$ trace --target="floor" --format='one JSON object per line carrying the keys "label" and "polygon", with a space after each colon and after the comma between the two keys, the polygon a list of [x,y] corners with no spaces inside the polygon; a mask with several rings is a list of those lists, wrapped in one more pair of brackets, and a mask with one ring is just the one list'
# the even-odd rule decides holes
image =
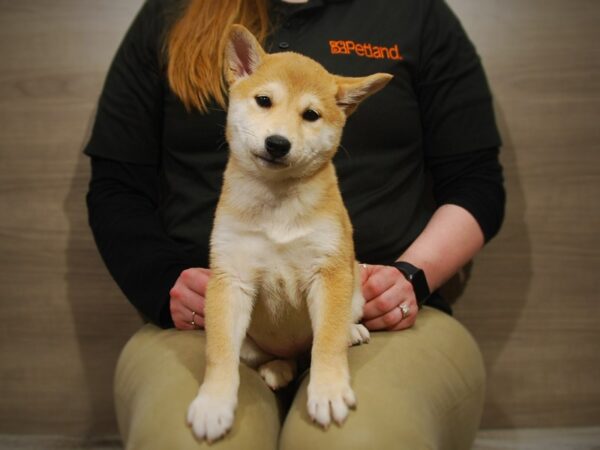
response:
{"label": "floor", "polygon": [[[479,433],[474,446],[471,450],[600,450],[600,426],[584,428],[542,429],[494,430],[484,430]],[[0,435],[0,450],[123,450],[118,437],[106,437],[86,440],[53,436],[18,436]]]}
{"label": "floor", "polygon": [[474,446],[472,450],[600,450],[600,427],[591,427],[587,428],[538,429],[492,430],[488,430],[480,431],[478,435]]}

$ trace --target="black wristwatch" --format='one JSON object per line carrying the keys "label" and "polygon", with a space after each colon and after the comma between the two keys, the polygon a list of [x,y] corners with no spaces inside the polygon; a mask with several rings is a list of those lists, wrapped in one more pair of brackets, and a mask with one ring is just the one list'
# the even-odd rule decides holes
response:
{"label": "black wristwatch", "polygon": [[418,268],[407,262],[400,261],[392,264],[392,266],[396,267],[412,285],[414,290],[419,308],[422,306],[425,301],[431,294],[429,288],[425,275],[422,269]]}

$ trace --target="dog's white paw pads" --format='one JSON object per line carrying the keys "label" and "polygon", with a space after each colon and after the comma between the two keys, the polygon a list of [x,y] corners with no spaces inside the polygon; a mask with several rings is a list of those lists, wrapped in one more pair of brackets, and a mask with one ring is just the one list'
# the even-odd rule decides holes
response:
{"label": "dog's white paw pads", "polygon": [[268,362],[260,366],[258,369],[259,374],[271,389],[276,390],[286,386],[291,382],[295,375],[296,365],[295,361],[291,360],[281,360],[277,359]]}
{"label": "dog's white paw pads", "polygon": [[351,345],[359,345],[364,343],[368,343],[370,339],[370,334],[368,329],[364,325],[360,324],[352,324],[351,326],[350,333]]}
{"label": "dog's white paw pads", "polygon": [[235,399],[233,402],[216,395],[200,392],[189,406],[187,417],[187,422],[191,427],[195,436],[200,440],[205,440],[212,442],[219,439],[225,435],[233,425],[235,406]]}
{"label": "dog's white paw pads", "polygon": [[310,417],[322,427],[327,428],[333,420],[340,425],[344,422],[348,415],[350,408],[355,408],[356,404],[356,399],[353,391],[348,383],[340,383],[335,385],[321,386],[309,385],[308,392],[308,401],[307,406]]}

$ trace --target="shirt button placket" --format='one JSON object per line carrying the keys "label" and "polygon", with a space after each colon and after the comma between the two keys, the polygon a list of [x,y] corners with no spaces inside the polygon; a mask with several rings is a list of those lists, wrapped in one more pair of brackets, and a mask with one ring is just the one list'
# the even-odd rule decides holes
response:
{"label": "shirt button placket", "polygon": [[295,24],[292,18],[288,17],[283,24],[274,37],[273,41],[277,50],[280,51],[288,51],[292,48],[293,38],[295,31]]}

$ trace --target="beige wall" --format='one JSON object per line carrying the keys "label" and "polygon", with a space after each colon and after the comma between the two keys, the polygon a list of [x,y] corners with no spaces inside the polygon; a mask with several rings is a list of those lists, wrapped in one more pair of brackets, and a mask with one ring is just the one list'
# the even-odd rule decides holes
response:
{"label": "beige wall", "polygon": [[[509,200],[503,233],[476,259],[466,291],[456,306],[458,316],[473,332],[483,349],[489,374],[489,389],[484,420],[485,427],[591,425],[600,423],[600,312],[598,272],[600,265],[600,115],[599,38],[600,8],[595,0],[450,0],[482,54],[497,101],[497,111],[506,144],[503,155]],[[115,432],[111,394],[112,371],[120,348],[139,323],[136,315],[113,284],[98,257],[86,221],[84,198],[89,171],[87,160],[79,153],[86,139],[95,103],[112,55],[141,0],[20,0],[0,0],[0,286],[0,433],[28,432],[78,434]]]}
{"label": "beige wall", "polygon": [[20,1],[0,0],[0,187],[0,284],[2,288],[0,330],[0,432],[70,433],[75,434],[115,432],[111,387],[112,373],[119,350],[138,323],[137,317],[110,279],[96,251],[87,223],[84,198],[89,171],[87,160],[81,153],[108,65],[122,36],[142,1],[116,0],[26,0]]}
{"label": "beige wall", "polygon": [[599,425],[600,421],[600,287],[598,272],[600,265],[600,64],[600,5],[595,0],[450,0],[482,55],[496,99],[496,110],[505,143],[502,160],[505,165],[508,195],[507,217],[502,233],[476,261],[469,286],[459,304],[457,315],[473,332],[482,346],[489,374],[489,387],[483,426]]}

